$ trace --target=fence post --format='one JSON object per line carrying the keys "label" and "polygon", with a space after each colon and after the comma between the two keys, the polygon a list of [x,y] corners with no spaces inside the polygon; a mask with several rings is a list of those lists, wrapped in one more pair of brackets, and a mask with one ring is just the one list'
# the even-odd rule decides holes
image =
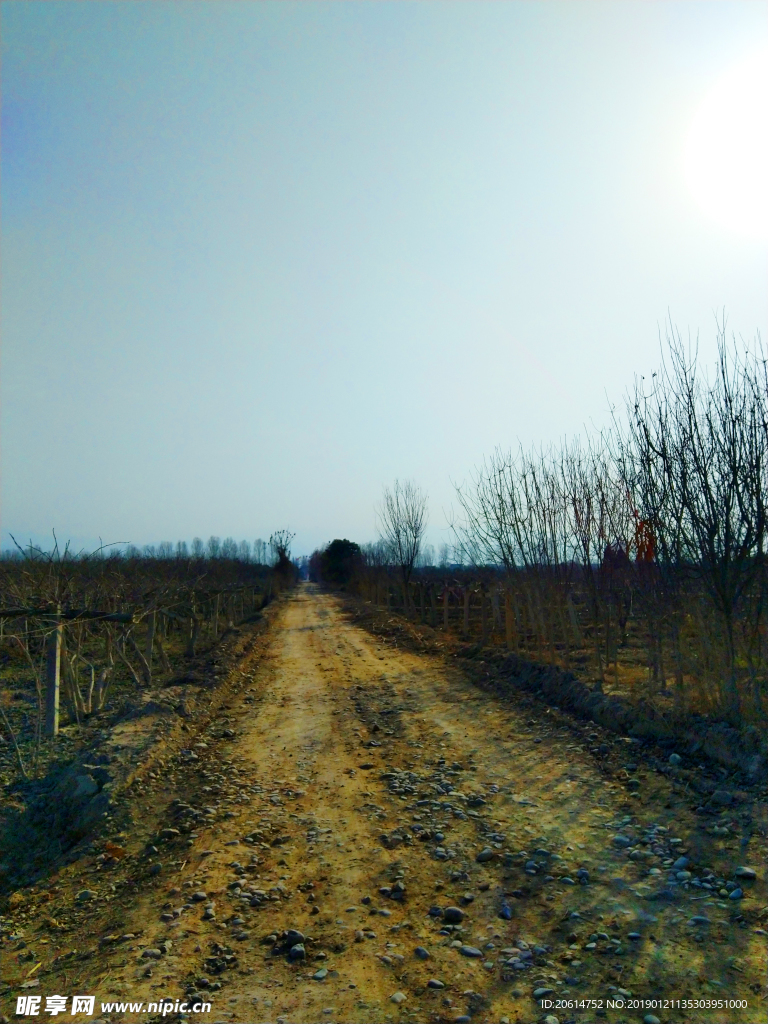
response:
{"label": "fence post", "polygon": [[46,712],[45,729],[46,735],[54,737],[58,735],[59,729],[59,713],[60,679],[62,629],[59,606],[56,617],[52,620],[54,626],[53,630],[47,639],[46,664],[47,673],[46,678]]}

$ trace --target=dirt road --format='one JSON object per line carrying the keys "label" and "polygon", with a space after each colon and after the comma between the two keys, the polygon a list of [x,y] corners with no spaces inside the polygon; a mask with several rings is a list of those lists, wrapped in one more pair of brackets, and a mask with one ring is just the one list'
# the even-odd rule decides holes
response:
{"label": "dirt road", "polygon": [[[88,922],[92,952],[76,967],[45,963],[43,994],[78,989],[95,993],[98,1001],[154,1002],[164,996],[174,1004],[206,998],[213,1005],[208,1021],[521,1021],[643,1021],[766,1021],[765,932],[754,912],[767,904],[760,840],[710,834],[661,774],[640,771],[641,790],[632,793],[588,752],[587,728],[530,701],[504,703],[480,692],[445,662],[390,648],[347,621],[336,599],[305,585],[283,605],[272,630],[266,654],[237,668],[246,679],[224,722],[179,758],[179,772],[154,788],[164,808],[163,837],[122,913],[95,912]],[[147,1014],[112,1009],[98,1019],[147,1021]],[[681,1000],[674,1006],[635,1005],[638,1000]],[[752,864],[758,878],[737,877],[737,867]],[[87,884],[72,867],[71,886]],[[626,762],[640,755],[626,742]],[[130,872],[130,855],[116,869]]]}

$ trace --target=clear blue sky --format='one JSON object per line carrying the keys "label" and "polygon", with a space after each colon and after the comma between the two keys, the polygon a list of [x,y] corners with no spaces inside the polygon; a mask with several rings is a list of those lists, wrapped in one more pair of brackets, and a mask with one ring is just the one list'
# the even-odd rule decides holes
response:
{"label": "clear blue sky", "polygon": [[714,312],[726,308],[731,329],[747,338],[768,333],[768,242],[721,227],[695,204],[681,172],[681,147],[697,107],[719,76],[768,41],[768,5],[761,2],[444,3],[46,2],[2,2],[2,410],[0,422],[2,536],[44,541],[52,529],[78,546],[121,539],[139,544],[214,534],[252,540],[284,526],[295,530],[298,553],[339,535],[362,541],[375,538],[374,505],[395,477],[416,479],[430,493],[431,541],[442,542],[453,489],[494,446],[554,440],[608,420],[608,405],[658,362],[658,331],[669,312],[683,332],[699,333],[705,362],[714,350]]}

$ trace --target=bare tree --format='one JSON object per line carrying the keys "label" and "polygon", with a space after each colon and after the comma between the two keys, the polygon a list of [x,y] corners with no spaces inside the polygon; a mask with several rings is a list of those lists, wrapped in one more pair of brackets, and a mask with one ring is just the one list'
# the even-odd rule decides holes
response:
{"label": "bare tree", "polygon": [[222,542],[221,549],[221,557],[228,559],[236,559],[238,555],[238,548],[237,543],[232,537],[228,537]]}
{"label": "bare tree", "polygon": [[736,630],[740,616],[745,624],[751,620],[748,661],[753,678],[757,667],[768,520],[768,398],[765,353],[759,340],[741,354],[735,344],[728,346],[724,322],[718,325],[718,365],[713,383],[698,376],[696,352],[686,352],[679,335],[670,324],[667,339],[670,360],[662,362],[659,386],[647,397],[638,385],[631,408],[626,450],[631,453],[643,516],[651,522],[661,562],[684,564],[700,580],[722,628],[726,711],[735,723],[741,716],[740,672]]}
{"label": "bare tree", "polygon": [[423,568],[435,566],[435,553],[434,546],[430,544],[423,544],[416,564],[418,568]]}
{"label": "bare tree", "polygon": [[401,575],[406,607],[410,604],[408,589],[412,573],[420,552],[428,520],[427,513],[428,496],[413,482],[407,481],[402,484],[397,479],[392,489],[385,487],[382,501],[376,511],[381,538],[389,547],[393,561],[398,565]]}
{"label": "bare tree", "polygon": [[526,517],[525,500],[520,484],[522,457],[516,459],[512,454],[498,449],[476,470],[470,485],[456,486],[457,499],[461,508],[461,518],[453,520],[450,525],[456,539],[456,561],[477,566],[490,564],[503,565],[508,575],[525,562],[524,543],[521,526]]}
{"label": "bare tree", "polygon": [[287,530],[281,530],[271,534],[269,543],[272,562],[273,566],[280,566],[290,562],[290,547],[295,535]]}

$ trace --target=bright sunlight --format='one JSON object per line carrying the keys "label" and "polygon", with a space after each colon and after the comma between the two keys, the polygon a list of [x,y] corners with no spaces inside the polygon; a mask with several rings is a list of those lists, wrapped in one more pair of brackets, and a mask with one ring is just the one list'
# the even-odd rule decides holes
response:
{"label": "bright sunlight", "polygon": [[685,177],[693,197],[704,212],[723,227],[758,238],[768,238],[768,74],[768,50],[763,49],[724,74],[705,97],[694,118],[685,144],[684,161]]}

